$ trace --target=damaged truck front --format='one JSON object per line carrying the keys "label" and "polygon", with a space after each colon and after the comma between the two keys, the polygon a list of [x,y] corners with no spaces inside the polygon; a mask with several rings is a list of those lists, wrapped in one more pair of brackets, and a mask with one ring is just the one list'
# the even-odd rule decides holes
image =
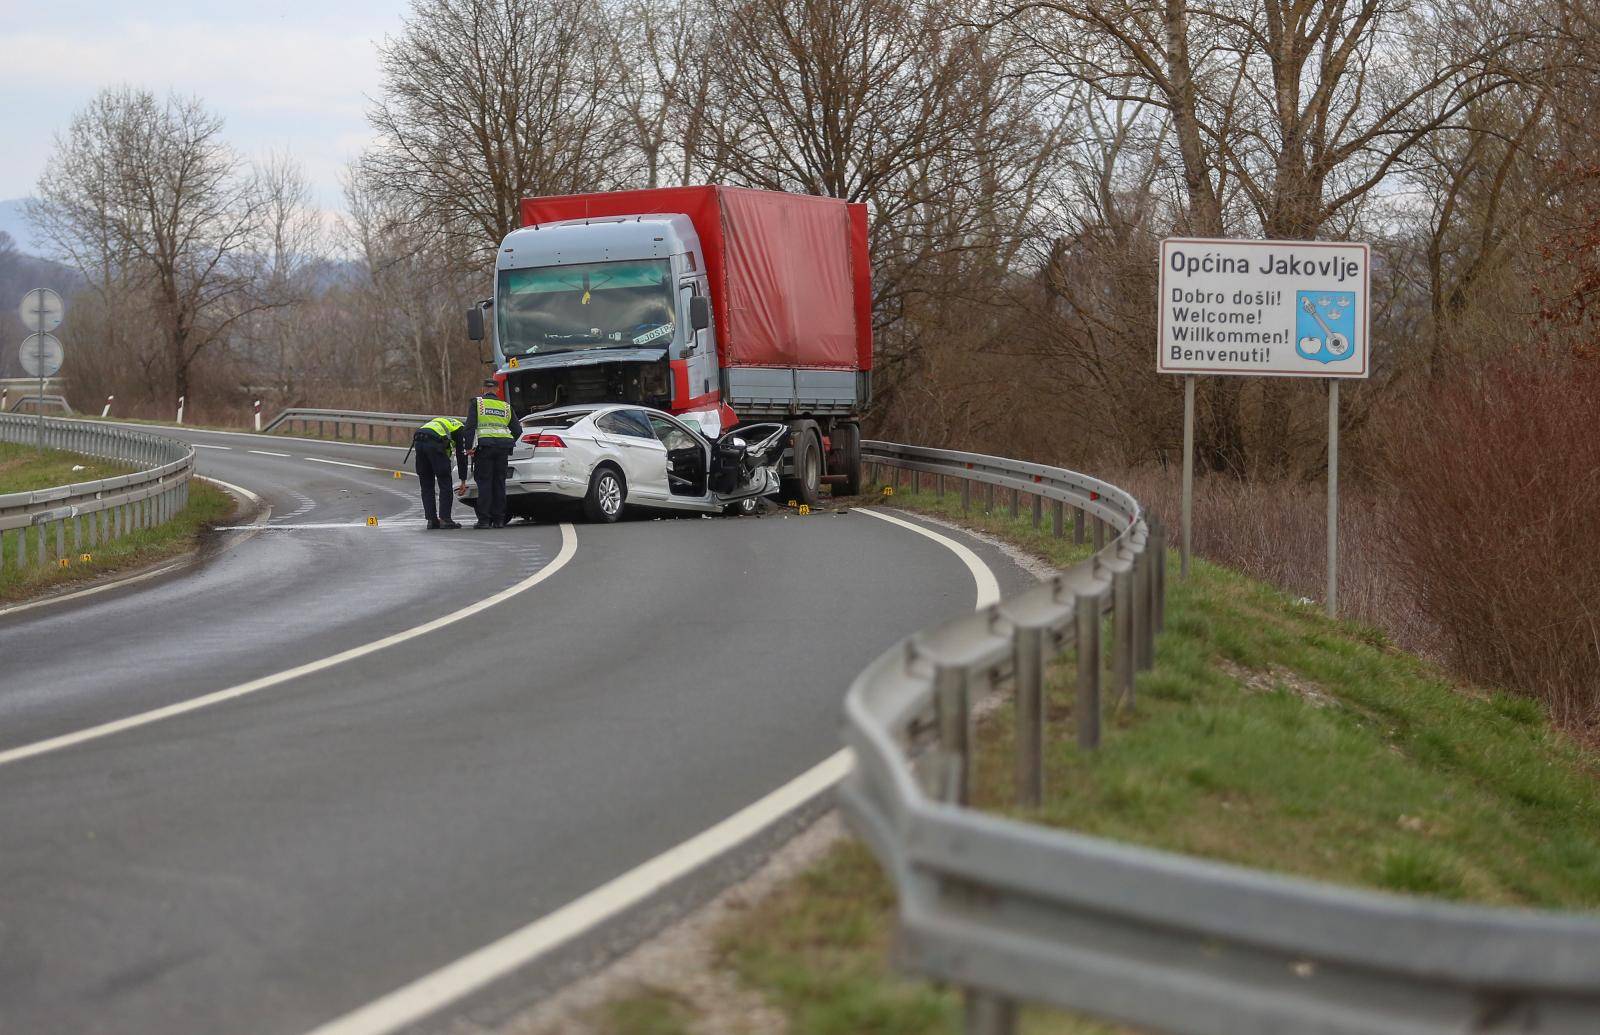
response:
{"label": "damaged truck front", "polygon": [[[870,274],[865,207],[832,199],[712,186],[628,191],[523,200],[520,228],[507,236],[498,251],[492,305],[495,362],[505,398],[520,415],[560,405],[615,402],[656,407],[695,423],[711,438],[753,421],[779,421],[789,426],[792,442],[783,466],[785,495],[812,504],[826,483],[839,495],[860,491],[860,414],[869,399],[872,361]],[[470,336],[484,337],[480,309],[469,313]]]}

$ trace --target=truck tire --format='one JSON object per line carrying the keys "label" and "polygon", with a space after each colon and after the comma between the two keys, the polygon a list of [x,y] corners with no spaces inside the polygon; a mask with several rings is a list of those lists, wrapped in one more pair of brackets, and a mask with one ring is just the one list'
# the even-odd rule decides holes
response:
{"label": "truck tire", "polygon": [[782,486],[785,499],[810,506],[816,505],[820,498],[823,459],[815,424],[809,420],[793,424],[793,450],[794,477],[783,480]]}
{"label": "truck tire", "polygon": [[591,476],[589,487],[582,504],[583,513],[591,523],[611,523],[618,520],[625,508],[626,490],[622,474],[613,466],[601,465]]}
{"label": "truck tire", "polygon": [[832,437],[841,460],[840,470],[832,473],[843,476],[843,481],[833,483],[833,495],[837,497],[860,495],[862,484],[861,436],[859,425],[851,423],[836,424]]}

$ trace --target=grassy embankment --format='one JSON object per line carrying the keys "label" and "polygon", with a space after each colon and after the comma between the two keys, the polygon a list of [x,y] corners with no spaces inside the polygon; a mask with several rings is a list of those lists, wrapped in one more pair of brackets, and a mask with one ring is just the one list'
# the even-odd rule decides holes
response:
{"label": "grassy embankment", "polygon": [[[1453,683],[1435,667],[1395,648],[1373,629],[1331,620],[1269,586],[1202,561],[1180,582],[1171,557],[1167,622],[1152,670],[1138,676],[1136,710],[1118,713],[1108,702],[1102,749],[1082,754],[1073,745],[1071,655],[1051,673],[1047,716],[1046,803],[1036,811],[1011,808],[1012,715],[997,709],[980,731],[975,805],[1021,818],[1130,842],[1353,885],[1456,900],[1549,907],[1600,908],[1600,761],[1551,728],[1537,703],[1521,696]],[[961,1010],[955,993],[894,975],[887,963],[894,898],[870,853],[852,841],[743,915],[720,935],[720,960],[787,1013],[795,1034],[959,1032]],[[678,1001],[664,1017],[660,990],[643,989],[635,998],[609,1004],[600,1028],[620,1033],[697,1030],[694,1012]],[[1032,528],[1029,515],[981,514],[977,503],[967,522],[1063,566],[1086,552]],[[1058,1013],[1030,1009],[1023,1028],[1032,1035],[1080,1035],[1119,1029]],[[901,494],[893,504],[960,520],[960,498]]]}
{"label": "grassy embankment", "polygon": [[[48,559],[43,567],[36,564],[34,554],[36,539],[30,534],[28,545],[29,565],[23,570],[16,568],[18,530],[4,533],[4,565],[0,569],[0,602],[14,602],[115,573],[144,567],[192,549],[202,531],[230,516],[236,504],[231,496],[208,483],[196,480],[191,483],[188,507],[172,521],[156,528],[141,530],[104,544],[74,550],[70,528],[66,537],[68,566],[62,567],[54,553],[54,535],[47,537]],[[116,462],[53,450],[41,454],[32,447],[0,442],[0,494],[44,488],[128,473],[132,468]],[[89,562],[80,559],[85,551],[91,556]]]}

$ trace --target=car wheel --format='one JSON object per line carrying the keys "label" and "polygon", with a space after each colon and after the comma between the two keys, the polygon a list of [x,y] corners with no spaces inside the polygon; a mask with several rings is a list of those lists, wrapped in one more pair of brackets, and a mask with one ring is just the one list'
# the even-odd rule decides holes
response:
{"label": "car wheel", "polygon": [[731,516],[751,516],[757,513],[760,507],[760,499],[756,497],[749,497],[727,505],[724,512]]}
{"label": "car wheel", "polygon": [[615,468],[604,466],[597,469],[592,476],[588,491],[583,502],[583,513],[590,522],[609,523],[617,521],[625,508],[626,492],[622,475]]}

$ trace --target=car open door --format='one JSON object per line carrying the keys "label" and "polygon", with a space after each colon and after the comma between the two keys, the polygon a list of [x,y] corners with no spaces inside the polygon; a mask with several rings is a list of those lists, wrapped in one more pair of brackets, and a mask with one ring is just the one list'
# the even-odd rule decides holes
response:
{"label": "car open door", "polygon": [[620,409],[608,412],[595,419],[594,424],[622,454],[627,496],[644,501],[667,499],[668,494],[667,455],[665,446],[658,440],[643,411],[631,409]]}
{"label": "car open door", "polygon": [[717,501],[724,504],[754,497],[770,495],[778,491],[780,482],[779,467],[790,437],[790,428],[784,423],[763,423],[745,426],[727,433],[717,439],[712,448],[710,488]]}

